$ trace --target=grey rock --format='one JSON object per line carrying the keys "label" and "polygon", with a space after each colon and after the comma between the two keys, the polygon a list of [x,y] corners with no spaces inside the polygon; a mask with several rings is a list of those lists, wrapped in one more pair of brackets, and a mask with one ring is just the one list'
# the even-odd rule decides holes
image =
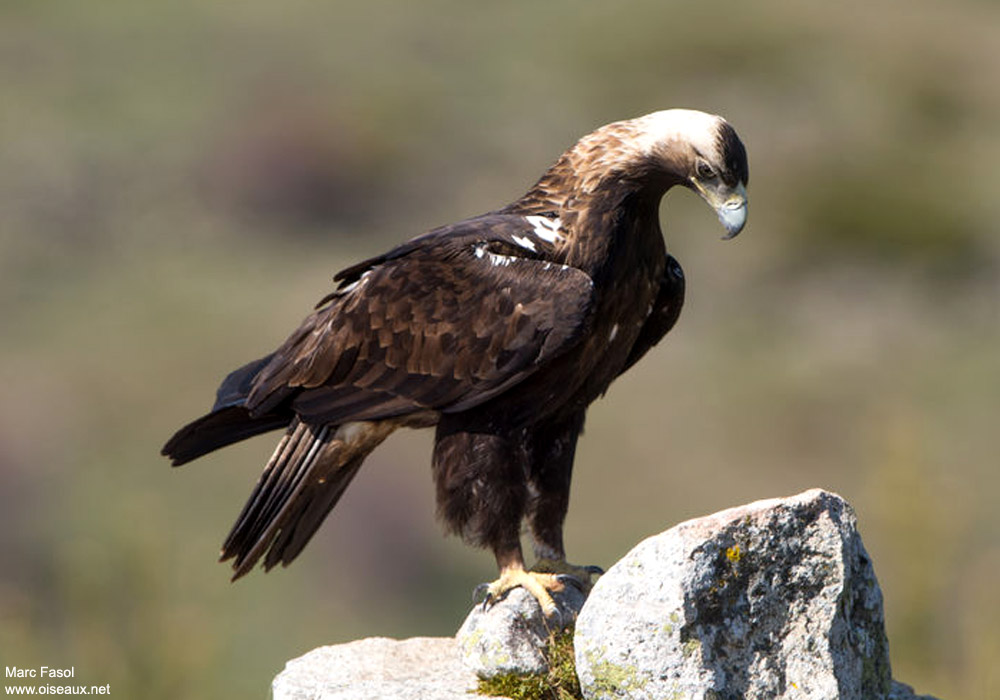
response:
{"label": "grey rock", "polygon": [[882,595],[857,529],[855,516],[849,505],[836,494],[814,489],[794,497],[761,501],[683,523],[638,545],[598,581],[576,624],[575,647],[578,675],[586,698],[797,699],[865,700],[906,697],[903,684],[892,685],[883,617]]}
{"label": "grey rock", "polygon": [[[576,622],[575,644],[577,669],[586,698],[651,698],[671,700],[785,699],[790,700],[935,700],[891,679],[881,594],[849,505],[834,494],[815,489],[790,498],[762,501],[687,522],[639,544],[598,581],[585,605],[583,593],[571,586],[554,597],[560,609],[560,627]],[[546,620],[533,596],[517,588],[486,612],[476,606],[455,638],[371,639],[317,649],[289,662],[271,684],[274,700],[329,700],[396,699],[458,700],[476,697],[477,676],[488,677],[504,672],[545,673],[545,649],[554,620]]]}
{"label": "grey rock", "polygon": [[476,690],[476,676],[462,665],[453,638],[413,638],[404,640],[369,638],[350,643],[321,647],[290,661],[272,683],[273,700],[468,700]]}
{"label": "grey rock", "polygon": [[552,619],[546,619],[536,599],[523,588],[513,589],[502,599],[485,611],[480,605],[475,606],[456,635],[456,641],[465,666],[483,679],[510,672],[519,674],[544,673],[549,669],[544,653],[551,633],[572,625],[584,604],[585,596],[577,587],[567,584],[564,590],[553,594],[559,614]]}
{"label": "grey rock", "polygon": [[937,700],[930,695],[917,695],[914,691],[912,687],[903,683],[893,680],[891,689],[887,700]]}

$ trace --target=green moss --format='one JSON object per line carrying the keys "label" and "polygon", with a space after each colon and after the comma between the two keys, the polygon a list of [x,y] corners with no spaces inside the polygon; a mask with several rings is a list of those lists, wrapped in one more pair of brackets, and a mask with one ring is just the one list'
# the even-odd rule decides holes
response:
{"label": "green moss", "polygon": [[582,700],[582,694],[576,672],[573,642],[573,628],[550,634],[545,653],[548,670],[546,674],[530,674],[522,675],[511,673],[501,674],[489,679],[481,679],[478,684],[478,694],[483,695],[503,696],[516,700]]}
{"label": "green moss", "polygon": [[517,700],[533,700],[547,698],[558,698],[548,686],[547,677],[541,674],[519,675],[512,673],[504,673],[488,679],[481,679],[478,684],[478,694],[488,696],[500,696]]}

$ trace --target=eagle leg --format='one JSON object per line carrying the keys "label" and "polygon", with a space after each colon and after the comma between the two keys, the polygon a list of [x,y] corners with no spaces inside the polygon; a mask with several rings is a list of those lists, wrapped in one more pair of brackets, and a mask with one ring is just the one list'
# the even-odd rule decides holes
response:
{"label": "eagle leg", "polygon": [[560,581],[573,584],[585,594],[589,593],[594,583],[591,577],[603,575],[604,571],[601,567],[594,565],[587,565],[579,566],[568,563],[565,559],[554,559],[540,558],[530,570],[535,573],[556,575]]}
{"label": "eagle leg", "polygon": [[604,573],[600,567],[571,565],[566,560],[563,538],[563,524],[568,509],[573,462],[577,440],[583,429],[584,411],[579,411],[567,416],[535,425],[530,432],[527,442],[529,464],[530,496],[527,506],[526,516],[537,562],[529,571],[545,574],[555,574],[563,581],[573,584],[586,595],[592,587],[592,577]]}
{"label": "eagle leg", "polygon": [[487,609],[506,596],[509,591],[518,587],[526,589],[538,602],[544,615],[548,618],[558,615],[558,608],[550,593],[563,591],[564,587],[563,577],[555,573],[525,570],[521,552],[519,548],[505,552],[497,552],[497,560],[500,567],[500,575],[498,579],[488,584],[481,584],[476,590],[477,595],[484,591],[483,610]]}

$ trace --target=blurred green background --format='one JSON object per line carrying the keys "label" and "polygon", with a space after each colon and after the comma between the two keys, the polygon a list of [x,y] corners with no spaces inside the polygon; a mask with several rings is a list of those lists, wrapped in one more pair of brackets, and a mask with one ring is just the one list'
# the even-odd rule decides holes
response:
{"label": "blurred green background", "polygon": [[1000,4],[983,0],[814,3],[774,0],[753,3],[452,1],[274,2],[10,0],[0,7],[0,653],[3,665],[77,667],[76,683],[104,684],[119,698],[261,697],[286,660],[318,645],[367,636],[450,635],[465,617],[474,585],[495,575],[491,556],[442,537],[433,516],[429,433],[398,433],[375,453],[328,522],[294,567],[228,584],[228,568],[213,560],[277,437],[267,435],[175,471],[157,453],[172,431],[210,406],[216,384],[227,371],[274,348],[328,289],[339,267],[428,229],[505,204],[520,195],[564,148],[600,124],[678,105],[722,113],[737,127],[751,154],[751,222],[738,240],[722,243],[716,217],[688,192],[671,192],[662,210],[668,244],[688,273],[688,303],[675,332],[593,407],[579,453],[566,537],[572,561],[609,565],[639,540],[685,519],[744,502],[823,486],[852,501],[884,591],[894,675],[947,700],[1000,698],[1000,468]]}

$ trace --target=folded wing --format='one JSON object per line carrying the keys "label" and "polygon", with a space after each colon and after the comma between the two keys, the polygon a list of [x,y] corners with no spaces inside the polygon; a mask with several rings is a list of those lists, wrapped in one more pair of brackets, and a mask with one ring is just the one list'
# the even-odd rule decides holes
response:
{"label": "folded wing", "polygon": [[385,419],[424,410],[451,412],[474,407],[513,386],[574,345],[585,331],[593,304],[593,284],[585,272],[544,259],[536,246],[517,245],[520,231],[528,227],[523,217],[492,215],[429,234],[367,264],[350,269],[339,291],[331,295],[274,354],[255,379],[245,405],[251,415],[265,415],[286,402],[305,422],[339,424],[348,421]]}

